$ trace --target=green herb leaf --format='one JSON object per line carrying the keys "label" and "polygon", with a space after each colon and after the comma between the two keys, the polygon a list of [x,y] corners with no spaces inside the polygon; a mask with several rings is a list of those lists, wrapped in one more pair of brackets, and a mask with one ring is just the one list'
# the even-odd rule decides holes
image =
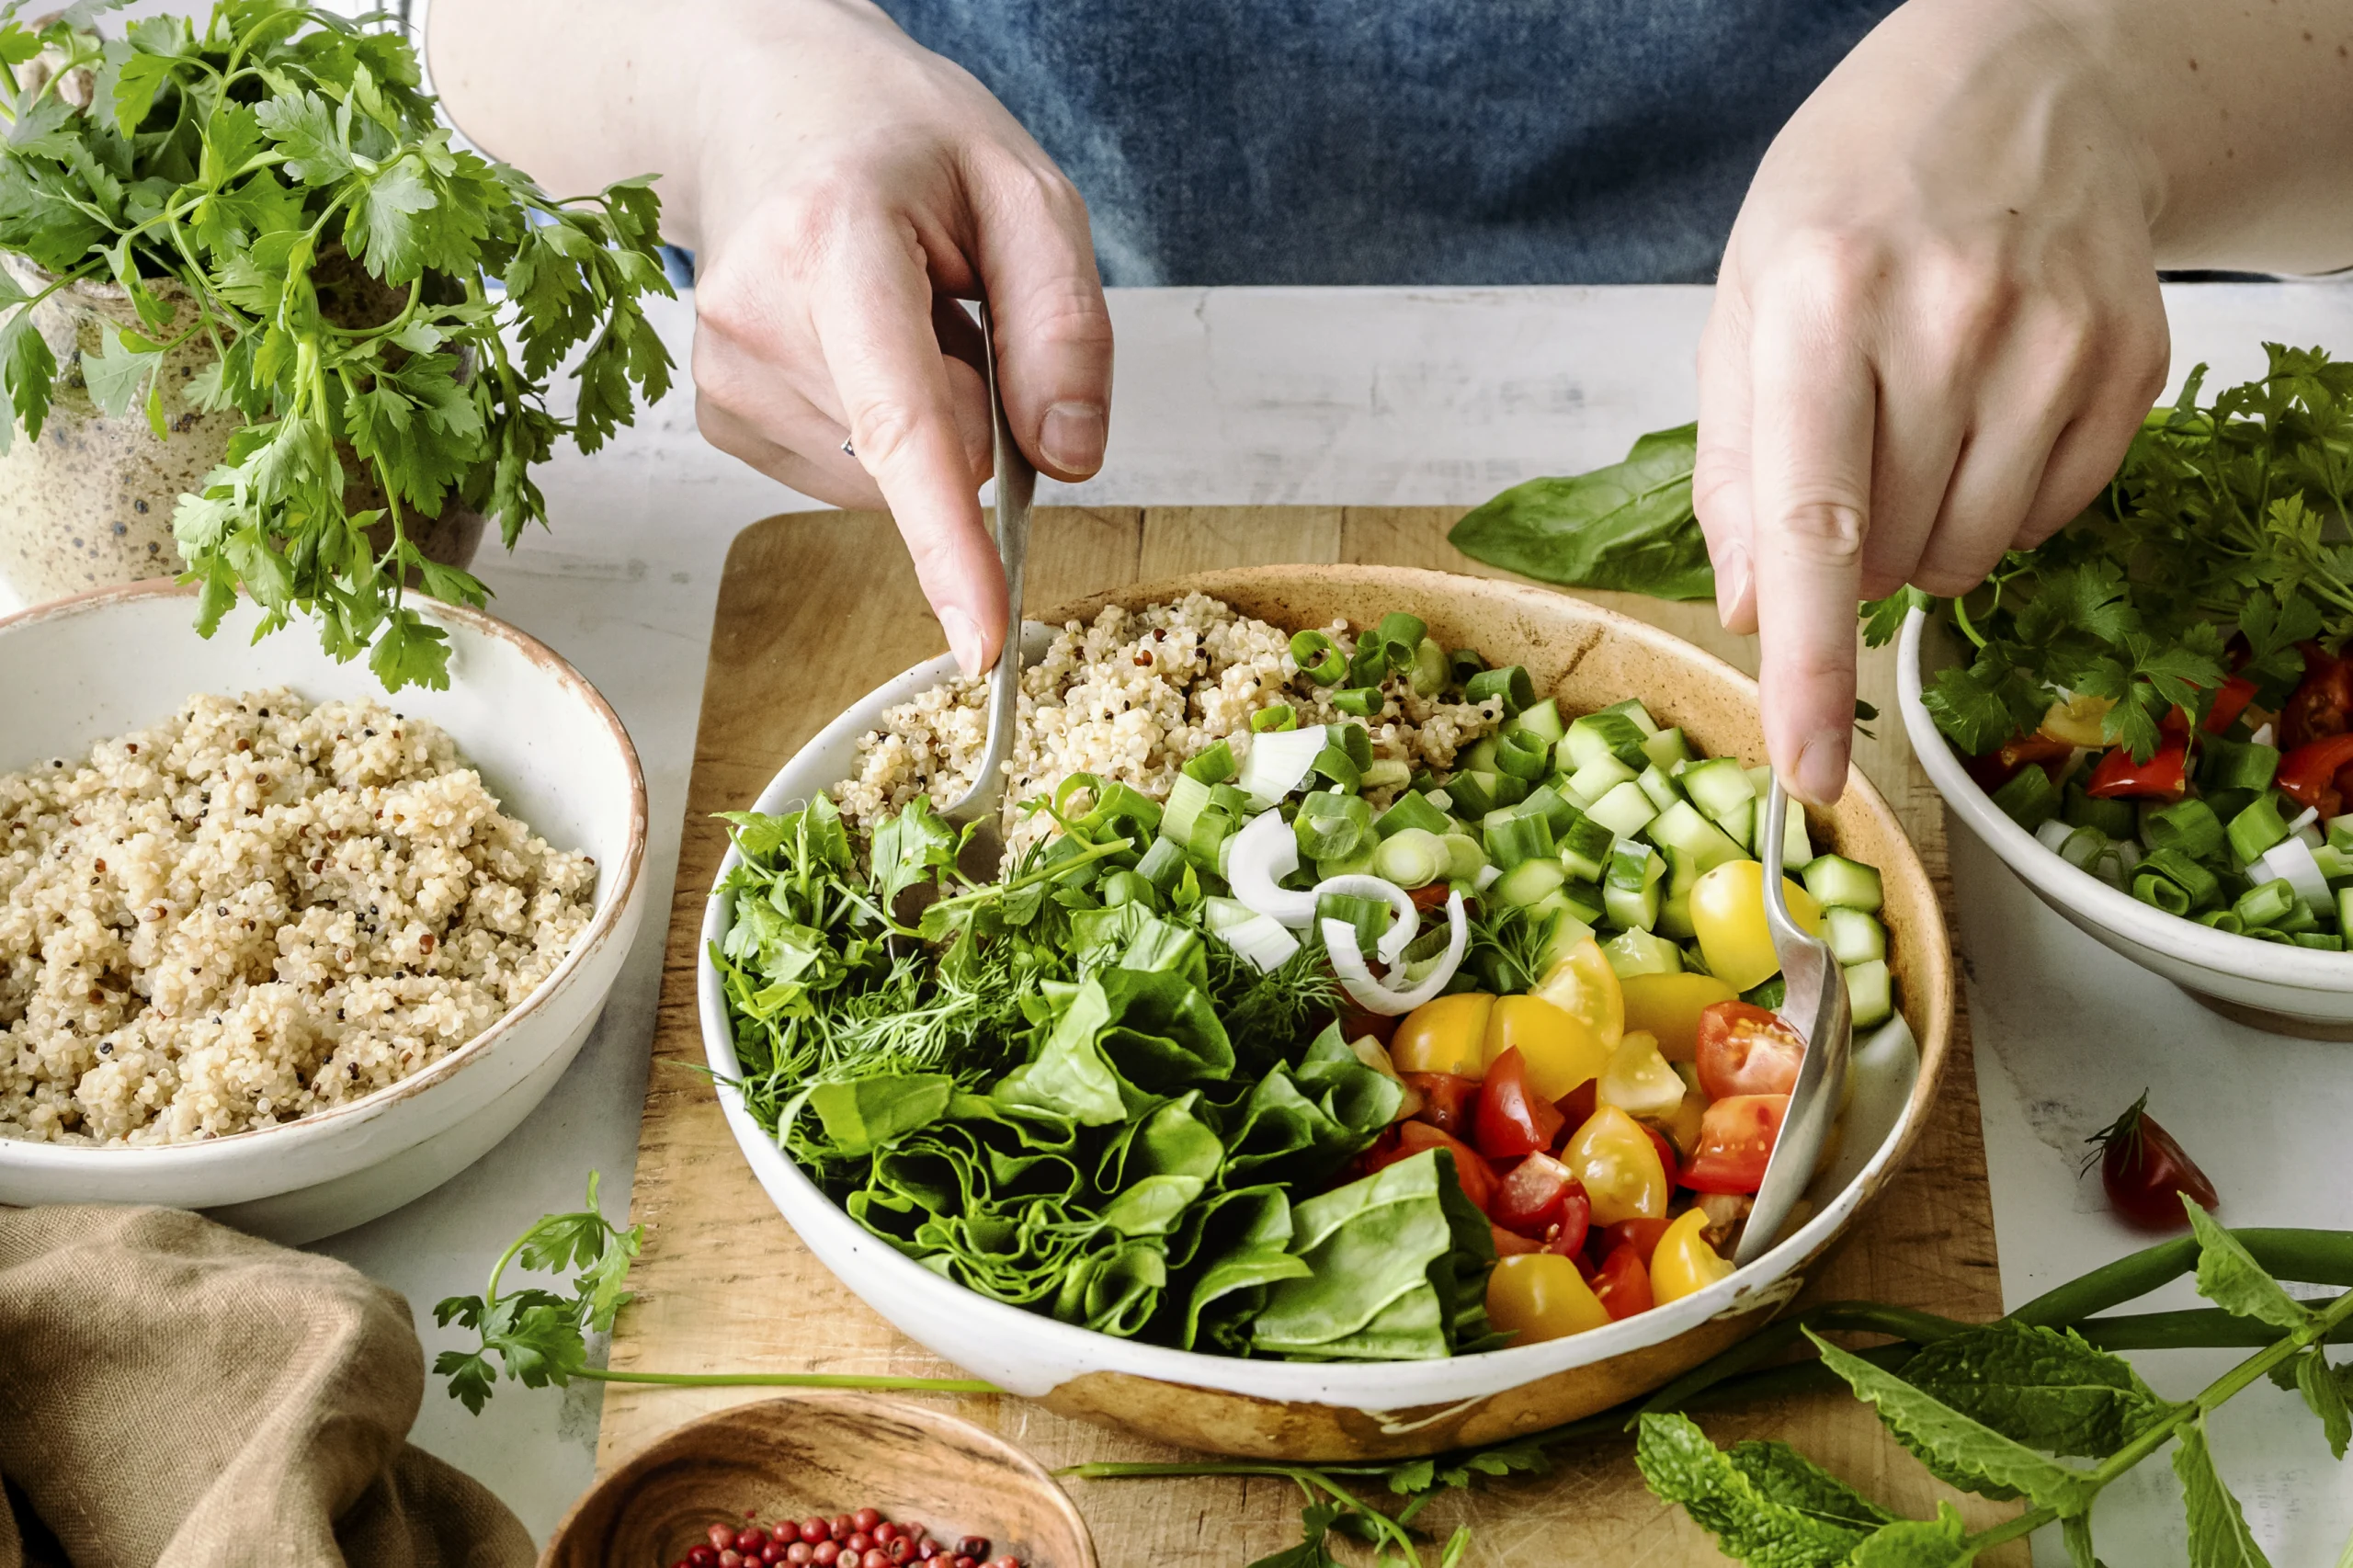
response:
{"label": "green herb leaf", "polygon": [[1834,1522],[1770,1497],[1688,1417],[1677,1414],[1644,1414],[1640,1420],[1635,1460],[1650,1489],[1664,1501],[1681,1506],[1693,1520],[1714,1535],[1723,1553],[1755,1568],[1830,1568],[1845,1562],[1869,1532],[1845,1521]]}
{"label": "green herb leaf", "polygon": [[2295,1384],[2313,1415],[2320,1420],[2333,1456],[2342,1460],[2353,1437],[2353,1409],[2349,1409],[2340,1369],[2330,1368],[2322,1346],[2315,1345],[2298,1356],[2293,1362]]}
{"label": "green herb leaf", "polygon": [[2064,1515],[2082,1510],[2095,1492],[2084,1473],[2060,1464],[1947,1404],[1930,1393],[1807,1331],[1824,1365],[1848,1383],[1858,1396],[1876,1406],[1883,1423],[1906,1447],[1948,1480],[1991,1496],[2023,1494]]}
{"label": "green herb leaf", "polygon": [[2063,1456],[2106,1458],[2172,1409],[2144,1385],[2127,1361],[2086,1344],[2076,1333],[2004,1320],[1927,1345],[1903,1368],[1903,1379],[1960,1413],[2029,1448]]}
{"label": "green herb leaf", "polygon": [[2313,1320],[2312,1310],[2295,1300],[2257,1263],[2242,1244],[2193,1200],[2183,1198],[2200,1249],[2196,1278],[2199,1293],[2235,1315],[2258,1321],[2290,1332],[2307,1327]]}
{"label": "green herb leaf", "polygon": [[1696,450],[1696,424],[1641,437],[1623,462],[1574,477],[1536,479],[1513,487],[1474,509],[1454,525],[1449,539],[1462,552],[1493,565],[1564,585],[1637,592],[1669,599],[1703,599],[1714,596],[1713,574],[1691,503],[1691,477]]}
{"label": "green herb leaf", "polygon": [[1736,1444],[1728,1453],[1733,1465],[1766,1499],[1825,1522],[1868,1531],[1893,1521],[1895,1517],[1788,1445],[1772,1441],[1747,1440]]}
{"label": "green herb leaf", "polygon": [[2188,1527],[2188,1558],[2190,1568],[2269,1568],[2269,1562],[2249,1530],[2237,1500],[2225,1486],[2214,1466],[2208,1444],[2204,1416],[2181,1429],[2172,1462],[2184,1488]]}
{"label": "green herb leaf", "polygon": [[80,356],[83,370],[92,400],[108,416],[119,417],[142,399],[165,358],[158,347],[134,348],[128,342],[126,335],[109,323],[101,325],[102,352],[95,357],[85,351]]}
{"label": "green herb leaf", "polygon": [[1977,1551],[1968,1542],[1969,1533],[1960,1514],[1949,1502],[1939,1502],[1936,1521],[1900,1520],[1883,1525],[1858,1544],[1848,1562],[1850,1568],[1959,1568],[1973,1560]]}
{"label": "green herb leaf", "polygon": [[2090,1512],[2086,1512],[2062,1520],[2063,1544],[2069,1556],[2071,1568],[2102,1568],[2094,1547]]}
{"label": "green herb leaf", "polygon": [[56,366],[54,357],[44,338],[34,328],[30,311],[20,311],[0,328],[0,388],[5,388],[9,408],[29,439],[38,439],[49,408]]}

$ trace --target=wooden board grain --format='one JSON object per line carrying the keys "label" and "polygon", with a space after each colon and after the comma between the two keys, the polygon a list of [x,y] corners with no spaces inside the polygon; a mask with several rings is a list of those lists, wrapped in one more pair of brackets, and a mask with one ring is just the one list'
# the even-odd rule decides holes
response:
{"label": "wooden board grain", "polygon": [[[756,523],[732,548],[720,595],[681,849],[631,1215],[647,1233],[610,1354],[614,1369],[690,1373],[741,1369],[939,1374],[949,1369],[881,1322],[810,1256],[759,1189],[728,1133],[705,1075],[695,1002],[696,934],[725,840],[710,813],[747,804],[796,748],[881,679],[942,649],[888,517],[870,514],[798,514]],[[1445,542],[1457,511],[1427,508],[1046,508],[1036,515],[1028,596],[1040,608],[1136,582],[1218,566],[1334,561],[1429,567],[1495,576]],[[1965,1016],[1957,1024],[1938,1108],[1909,1163],[1808,1287],[1806,1299],[1867,1298],[1915,1304],[1963,1317],[1997,1315],[2000,1291]],[[1706,1536],[1645,1491],[1622,1442],[1562,1452],[1550,1473],[1456,1495],[1427,1517],[1473,1525],[1480,1563],[1546,1561],[1705,1568],[1723,1562]],[[1233,1568],[1295,1540],[1298,1495],[1288,1483],[1259,1479],[1070,1483],[1105,1563]],[[1785,1437],[1872,1495],[1922,1513],[1952,1497],[1980,1524],[2000,1512],[1936,1484],[1853,1400],[1824,1395],[1708,1419],[1713,1436]],[[1888,716],[1858,755],[1897,812],[1950,906],[1942,808],[1895,722],[1892,650],[1865,660],[1862,695]],[[1166,1459],[1173,1450],[1064,1418],[1017,1399],[943,1400],[1054,1466],[1093,1459]],[[760,1392],[611,1387],[606,1392],[598,1459],[607,1469],[678,1422]],[[1677,632],[1753,672],[1753,643],[1721,631],[1711,607],[1601,593],[1593,598]],[[2023,1563],[2023,1550],[1987,1562]]]}

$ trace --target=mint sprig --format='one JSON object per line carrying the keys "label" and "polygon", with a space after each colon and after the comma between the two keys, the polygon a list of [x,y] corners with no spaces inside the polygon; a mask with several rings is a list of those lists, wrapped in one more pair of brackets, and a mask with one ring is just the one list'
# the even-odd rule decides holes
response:
{"label": "mint sprig", "polygon": [[[199,341],[217,359],[189,388],[198,407],[244,415],[226,458],[174,512],[175,536],[200,593],[199,628],[209,636],[241,591],[265,608],[264,631],[307,618],[335,659],[366,657],[387,688],[447,686],[447,640],[408,601],[409,590],[479,608],[488,592],[471,574],[426,561],[414,536],[452,499],[495,519],[508,548],[546,509],[531,473],[563,438],[591,453],[669,387],[672,361],[642,309],[646,297],[671,293],[658,259],[659,202],[644,178],[560,201],[516,170],[450,145],[404,37],[367,30],[302,0],[218,0],[201,30],[183,17],[143,18],[104,39],[92,24],[112,3],[83,4],[34,26],[18,0],[0,9],[0,244],[51,275],[36,292],[0,274],[0,309],[28,306],[82,278],[112,279],[129,292],[138,326],[108,326],[81,365],[95,402],[110,415],[141,408],[164,438],[160,370],[170,349]],[[0,326],[0,393],[28,438],[38,438],[51,404],[57,364],[27,308]],[[549,409],[550,378],[575,355],[576,411],[566,420]]]}

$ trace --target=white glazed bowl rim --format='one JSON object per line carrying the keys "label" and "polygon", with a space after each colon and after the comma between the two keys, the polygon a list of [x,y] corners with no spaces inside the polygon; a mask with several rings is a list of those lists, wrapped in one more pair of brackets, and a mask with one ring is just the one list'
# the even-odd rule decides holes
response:
{"label": "white glazed bowl rim", "polygon": [[2353,992],[2353,956],[2266,942],[2224,932],[2157,910],[2064,859],[2003,812],[1968,773],[1924,706],[1922,656],[1927,613],[1915,608],[1908,614],[1901,634],[1897,672],[1899,702],[1912,746],[1941,796],[2018,876],[2093,923],[2183,963],[2290,990],[2335,994]]}
{"label": "white glazed bowl rim", "polygon": [[[1919,1108],[1911,1096],[1877,1149],[1836,1197],[1764,1257],[1695,1294],[1599,1328],[1552,1341],[1428,1361],[1300,1362],[1220,1356],[1118,1338],[996,1301],[935,1274],[869,1233],[818,1187],[750,1116],[735,1083],[739,1073],[721,980],[708,955],[722,934],[723,909],[719,889],[742,858],[731,843],[709,895],[698,950],[698,992],[706,1052],[729,1128],[766,1188],[780,1182],[801,1200],[789,1223],[822,1225],[843,1244],[863,1244],[872,1276],[853,1288],[953,1304],[971,1322],[970,1337],[1030,1346],[1042,1359],[1073,1371],[1102,1368],[1162,1381],[1245,1394],[1267,1400],[1369,1408],[1478,1399],[1672,1340],[1710,1320],[1780,1304],[1802,1286],[1797,1271],[1843,1229],[1906,1142]],[[881,711],[955,674],[953,658],[943,655],[911,668],[858,701],[802,746],[765,788],[752,809],[773,813],[788,805],[783,788],[804,756],[815,756],[874,726]],[[1024,630],[1032,638],[1053,630],[1031,621]]]}
{"label": "white glazed bowl rim", "polygon": [[[632,802],[628,843],[620,865],[599,867],[600,907],[564,959],[521,1003],[459,1049],[411,1075],[354,1101],[309,1114],[294,1121],[185,1143],[152,1146],[100,1147],[0,1138],[0,1165],[53,1173],[96,1170],[163,1178],[255,1154],[276,1157],[334,1140],[355,1119],[372,1119],[392,1103],[447,1082],[529,1026],[546,1001],[570,986],[584,965],[608,940],[628,909],[643,869],[648,818],[646,789],[640,759],[622,722],[604,697],[563,656],[527,633],[482,611],[437,600],[419,606],[426,618],[514,646],[529,661],[552,671],[563,687],[589,709],[608,733],[625,768]],[[0,638],[21,627],[63,618],[104,613],[116,605],[158,598],[196,597],[196,589],[160,579],[92,589],[0,618]],[[187,693],[165,697],[159,714],[177,706]]]}

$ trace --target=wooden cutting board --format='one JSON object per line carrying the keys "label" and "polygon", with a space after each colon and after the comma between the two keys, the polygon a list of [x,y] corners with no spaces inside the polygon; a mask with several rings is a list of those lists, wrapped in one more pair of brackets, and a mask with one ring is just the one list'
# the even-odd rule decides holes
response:
{"label": "wooden cutting board", "polygon": [[[889,676],[939,653],[943,645],[890,520],[878,513],[773,517],[745,530],[731,550],[721,587],[689,791],[631,1207],[646,1240],[610,1349],[613,1369],[646,1371],[800,1370],[942,1375],[952,1369],[890,1328],[811,1256],[765,1197],[732,1140],[705,1073],[696,1008],[697,933],[726,839],[710,812],[749,805],[785,760],[835,714]],[[1453,509],[1296,507],[1040,509],[1029,563],[1029,603],[1046,608],[1089,593],[1214,568],[1315,561],[1379,563],[1495,575],[1447,544]],[[2000,1290],[1966,1017],[1958,1019],[1938,1112],[1909,1161],[1808,1289],[1806,1300],[1868,1297],[1966,1317],[1998,1315]],[[1562,1452],[1545,1477],[1489,1485],[1436,1506],[1425,1517],[1444,1530],[1465,1519],[1477,1534],[1472,1562],[1721,1565],[1711,1539],[1646,1492],[1622,1441]],[[1070,1482],[1107,1568],[1234,1568],[1296,1540],[1300,1496],[1286,1481],[1224,1480]],[[1949,1496],[1852,1399],[1824,1395],[1708,1419],[1714,1437],[1783,1437],[1873,1496],[1923,1514]],[[1942,808],[1896,722],[1892,648],[1866,661],[1862,694],[1886,715],[1859,752],[1864,768],[1897,811],[1950,907]],[[1010,1396],[941,1401],[1027,1448],[1050,1468],[1088,1460],[1175,1459],[1173,1449],[1064,1418]],[[610,1387],[605,1393],[598,1459],[605,1469],[682,1420],[763,1392]],[[1754,672],[1754,644],[1722,632],[1710,607],[1600,593],[1590,597],[1694,641]],[[1982,1526],[2003,1511],[1967,1498],[1962,1506]]]}

